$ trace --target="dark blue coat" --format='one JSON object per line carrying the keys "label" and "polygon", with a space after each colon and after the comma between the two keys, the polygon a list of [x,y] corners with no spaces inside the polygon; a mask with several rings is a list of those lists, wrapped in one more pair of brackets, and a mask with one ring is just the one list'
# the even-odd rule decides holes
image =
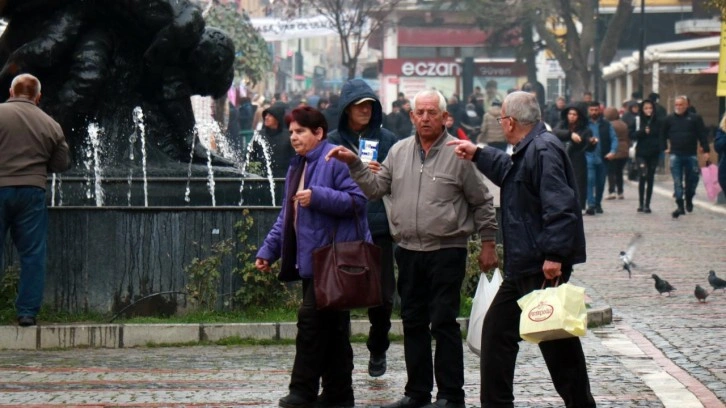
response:
{"label": "dark blue coat", "polygon": [[505,279],[515,279],[542,273],[542,267],[545,260],[561,262],[563,271],[571,270],[572,265],[586,261],[586,246],[581,209],[578,203],[577,188],[572,167],[562,144],[554,135],[546,131],[545,126],[540,122],[515,148],[511,157],[501,150],[490,147],[483,148],[478,152],[477,168],[496,185],[500,187],[501,225],[503,239]]}
{"label": "dark blue coat", "polygon": [[[354,152],[358,152],[359,142],[359,137],[349,129],[346,108],[352,103],[362,98],[369,97],[374,99],[371,120],[362,137],[379,141],[377,162],[382,163],[386,158],[391,146],[397,141],[395,134],[382,127],[383,118],[382,107],[373,90],[362,79],[354,79],[349,81],[343,86],[339,103],[342,108],[337,129],[328,135],[329,142],[338,145],[342,145]],[[368,220],[371,233],[373,237],[386,236],[391,235],[384,205],[382,200],[374,200],[368,202]]]}
{"label": "dark blue coat", "polygon": [[714,142],[714,147],[719,157],[719,168],[718,177],[719,183],[722,189],[726,193],[726,132],[719,127],[716,132],[716,136]]}
{"label": "dark blue coat", "polygon": [[[370,234],[367,228],[366,214],[364,210],[367,198],[350,176],[347,165],[337,160],[324,160],[327,153],[335,147],[324,140],[306,155],[307,165],[304,188],[312,190],[310,207],[299,207],[297,215],[297,229],[292,229],[292,202],[290,198],[298,186],[289,185],[291,176],[299,166],[305,165],[299,154],[292,158],[286,179],[284,200],[280,214],[257,254],[257,258],[265,259],[271,263],[282,257],[279,280],[288,281],[313,277],[312,260],[312,253],[314,249],[327,245],[331,242],[331,233],[337,227],[336,242],[354,241],[363,239],[370,241]],[[354,207],[358,213],[356,218]]]}

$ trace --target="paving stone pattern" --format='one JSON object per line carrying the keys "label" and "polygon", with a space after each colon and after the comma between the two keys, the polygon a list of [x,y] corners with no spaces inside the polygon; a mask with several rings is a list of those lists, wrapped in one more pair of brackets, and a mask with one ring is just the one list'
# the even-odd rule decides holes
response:
{"label": "paving stone pattern", "polygon": [[[699,201],[694,212],[673,221],[670,216],[673,207],[669,184],[662,184],[652,203],[653,214],[636,214],[635,186],[627,185],[625,200],[604,201],[605,214],[585,219],[588,242],[588,263],[577,267],[574,281],[586,287],[594,305],[612,305],[617,323],[588,331],[583,340],[593,392],[599,407],[723,407],[726,400],[726,364],[723,351],[726,293],[714,292],[705,304],[697,303],[692,291],[696,283],[707,288],[706,272],[712,269],[726,279],[726,213],[723,206],[710,210]],[[43,351],[8,350],[0,352],[0,406],[126,406],[151,407],[221,406],[275,407],[280,397],[286,395],[295,346],[202,346],[177,348],[76,349]],[[367,375],[367,351],[364,344],[355,344],[354,388],[358,407],[374,407],[401,397],[406,379],[402,343],[393,343],[389,352],[389,373],[375,380]],[[544,363],[536,346],[523,342],[517,365],[515,391],[517,408],[561,407],[562,403],[553,388]],[[478,407],[479,379],[478,358],[465,349],[465,370],[467,406]],[[644,237],[635,257],[636,268],[631,280],[620,268],[618,254],[637,231]],[[657,273],[678,288],[674,297],[660,296],[654,288],[650,273]],[[657,386],[663,378],[679,386],[671,390]]]}

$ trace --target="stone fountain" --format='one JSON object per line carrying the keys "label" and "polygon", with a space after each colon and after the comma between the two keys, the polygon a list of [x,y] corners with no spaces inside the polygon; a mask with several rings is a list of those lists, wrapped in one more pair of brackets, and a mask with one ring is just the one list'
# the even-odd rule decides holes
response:
{"label": "stone fountain", "polygon": [[[0,16],[9,22],[0,40],[0,93],[6,93],[13,76],[26,71],[39,77],[42,87],[41,107],[62,125],[71,149],[74,165],[70,171],[50,177],[47,190],[50,218],[45,302],[57,310],[113,312],[150,293],[184,291],[185,282],[184,268],[194,258],[208,257],[210,247],[217,242],[235,237],[234,224],[241,218],[240,204],[250,208],[256,221],[251,239],[256,243],[262,240],[277,215],[274,184],[267,178],[246,173],[237,156],[212,153],[207,149],[190,100],[193,95],[219,97],[227,91],[233,78],[234,45],[224,32],[205,26],[199,8],[187,0],[0,0]],[[173,312],[185,298],[172,296],[155,298],[144,306],[151,311]],[[230,271],[236,265],[225,265],[220,292],[228,293],[240,285]],[[11,249],[5,248],[9,262],[15,260]]]}

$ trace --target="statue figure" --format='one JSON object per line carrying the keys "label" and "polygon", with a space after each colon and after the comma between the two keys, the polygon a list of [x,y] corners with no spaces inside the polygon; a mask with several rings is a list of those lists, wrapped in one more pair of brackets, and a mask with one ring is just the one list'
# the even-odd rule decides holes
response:
{"label": "statue figure", "polygon": [[87,143],[86,130],[88,123],[96,122],[103,131],[104,156],[110,170],[129,166],[129,135],[134,132],[133,109],[138,106],[143,109],[150,167],[162,169],[172,167],[174,162],[188,162],[191,156],[207,161],[207,152],[193,153],[195,121],[190,100],[191,95],[219,97],[225,94],[233,79],[234,44],[223,31],[205,26],[199,7],[188,0],[0,0],[0,17],[9,22],[0,42],[0,97],[7,98],[11,80],[18,74],[26,72],[37,76],[43,85],[41,107],[62,125],[77,164]]}

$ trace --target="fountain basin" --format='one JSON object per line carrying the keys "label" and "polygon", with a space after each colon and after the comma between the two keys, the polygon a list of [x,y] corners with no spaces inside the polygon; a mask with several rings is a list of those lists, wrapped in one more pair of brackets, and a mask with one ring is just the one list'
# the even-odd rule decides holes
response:
{"label": "fountain basin", "polygon": [[[184,269],[196,257],[201,259],[210,256],[210,246],[227,239],[236,240],[235,223],[242,219],[242,210],[247,208],[255,221],[246,243],[237,242],[233,252],[238,252],[251,245],[257,246],[263,241],[278,215],[280,208],[271,206],[173,207],[169,206],[141,207],[83,207],[69,206],[49,208],[48,256],[44,302],[56,310],[74,313],[88,311],[104,313],[117,312],[131,301],[152,293],[168,291],[183,291],[187,282]],[[219,293],[226,294],[237,290],[241,283],[239,277],[232,273],[238,262],[230,255],[220,268],[221,275]],[[151,312],[173,314],[186,298],[182,296],[165,296],[138,306]],[[9,236],[4,250],[6,263],[17,263],[18,259]],[[135,310],[143,315],[145,310]]]}

